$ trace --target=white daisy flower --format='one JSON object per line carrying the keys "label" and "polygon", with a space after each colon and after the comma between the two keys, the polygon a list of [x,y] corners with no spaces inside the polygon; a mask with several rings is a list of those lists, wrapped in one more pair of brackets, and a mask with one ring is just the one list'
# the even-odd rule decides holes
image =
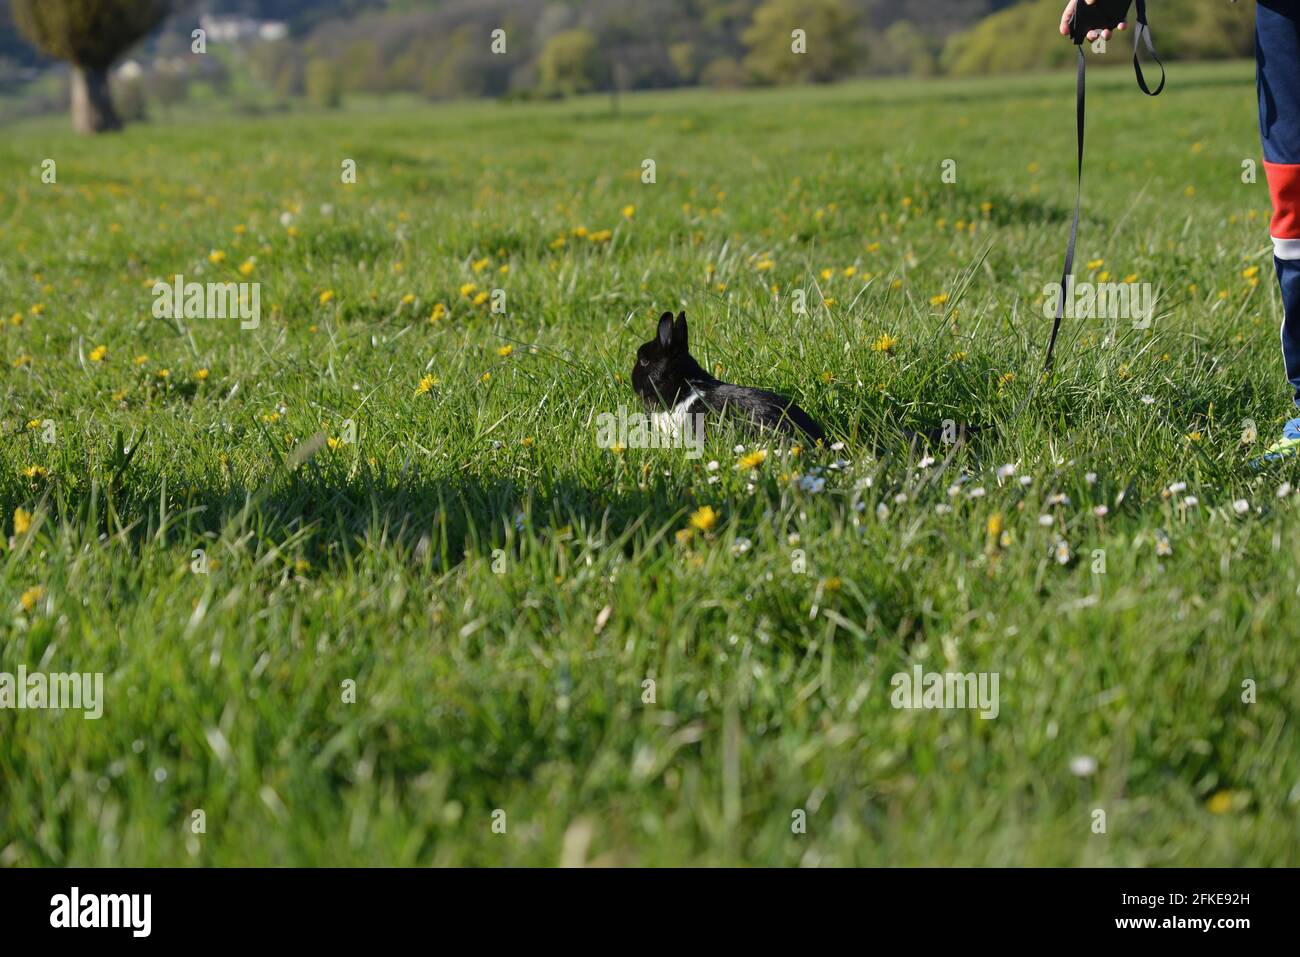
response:
{"label": "white daisy flower", "polygon": [[1089,777],[1096,773],[1098,769],[1098,763],[1095,758],[1087,755],[1079,755],[1070,759],[1069,764],[1069,769],[1071,773],[1077,777]]}

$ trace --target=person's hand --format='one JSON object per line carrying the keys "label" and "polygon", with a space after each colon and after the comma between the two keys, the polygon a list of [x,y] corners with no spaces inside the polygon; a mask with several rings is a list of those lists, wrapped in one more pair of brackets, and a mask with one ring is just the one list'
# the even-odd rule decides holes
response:
{"label": "person's hand", "polygon": [[[1078,0],[1069,0],[1063,13],[1059,29],[1062,36],[1070,38],[1070,21],[1075,11]],[[1113,33],[1109,28],[1102,30],[1090,30],[1085,38],[1089,41],[1093,41],[1100,37],[1105,40],[1109,40]],[[1116,28],[1116,32],[1125,30],[1127,26],[1126,22],[1120,22]],[[1095,5],[1098,0],[1084,0],[1085,4],[1089,6]]]}

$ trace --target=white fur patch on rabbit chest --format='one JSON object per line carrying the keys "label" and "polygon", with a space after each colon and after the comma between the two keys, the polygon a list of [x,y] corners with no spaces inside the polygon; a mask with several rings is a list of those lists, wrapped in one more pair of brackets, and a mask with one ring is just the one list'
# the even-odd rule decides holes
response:
{"label": "white fur patch on rabbit chest", "polygon": [[655,431],[660,434],[670,436],[676,436],[681,434],[686,426],[692,408],[702,397],[698,392],[692,389],[687,397],[679,402],[671,411],[661,411],[652,413],[651,418]]}

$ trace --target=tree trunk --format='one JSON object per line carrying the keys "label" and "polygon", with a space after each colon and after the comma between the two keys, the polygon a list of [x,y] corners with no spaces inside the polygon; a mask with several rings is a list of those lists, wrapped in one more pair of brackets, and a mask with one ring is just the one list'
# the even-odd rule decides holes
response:
{"label": "tree trunk", "polygon": [[84,134],[94,134],[121,129],[122,125],[111,100],[107,70],[74,65],[72,69],[71,98],[72,123],[75,131]]}

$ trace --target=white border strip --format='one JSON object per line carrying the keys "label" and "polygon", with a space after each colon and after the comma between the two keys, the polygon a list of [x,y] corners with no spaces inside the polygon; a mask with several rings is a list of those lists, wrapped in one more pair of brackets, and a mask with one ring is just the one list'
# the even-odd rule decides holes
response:
{"label": "white border strip", "polygon": [[1285,239],[1272,237],[1276,259],[1291,261],[1300,260],[1300,238]]}

